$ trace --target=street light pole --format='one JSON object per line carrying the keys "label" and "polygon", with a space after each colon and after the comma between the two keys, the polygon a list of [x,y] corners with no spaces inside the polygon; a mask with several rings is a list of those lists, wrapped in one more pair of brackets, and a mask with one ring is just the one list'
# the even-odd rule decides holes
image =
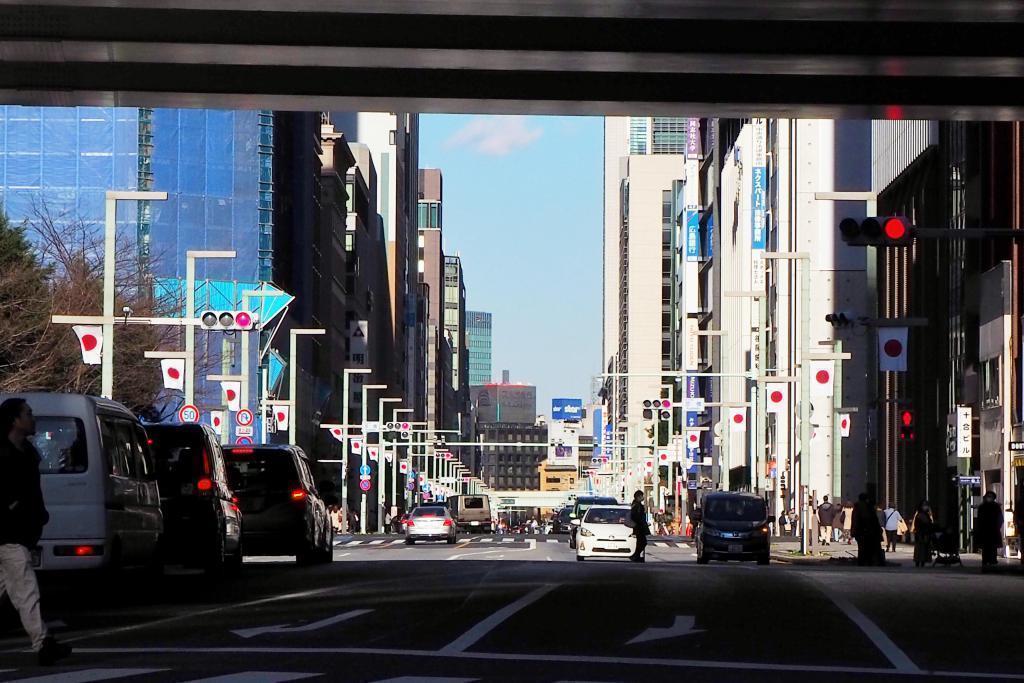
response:
{"label": "street light pole", "polygon": [[[406,445],[407,449],[407,457],[410,446],[406,444],[395,443],[393,452],[391,472],[391,504],[396,507],[397,513],[397,495],[398,491],[397,486],[398,464],[398,445]],[[410,408],[397,408],[392,411],[394,415],[409,413],[415,413],[414,409]]]}
{"label": "street light pole", "polygon": [[[388,388],[388,384],[377,384],[373,385],[363,384],[362,389],[362,403],[361,410],[362,414],[361,427],[362,436],[363,440],[361,452],[361,463],[365,468],[368,460],[365,425],[367,421],[367,395],[369,390],[384,390]],[[360,532],[365,534],[367,526],[366,518],[367,508],[367,496],[366,491],[362,491],[360,505]]]}
{"label": "street light pole", "polygon": [[378,533],[384,533],[384,516],[386,501],[385,492],[386,476],[386,461],[387,445],[383,440],[384,403],[402,403],[402,398],[386,397],[380,397],[378,403],[378,422],[381,429],[378,433],[378,458],[376,474],[377,486],[377,511]]}
{"label": "street light pole", "polygon": [[289,359],[289,391],[291,399],[291,418],[289,422],[289,443],[294,445],[296,441],[298,404],[297,375],[297,337],[301,335],[308,336],[326,335],[326,328],[296,328],[290,330]]}
{"label": "street light pole", "polygon": [[[348,491],[348,472],[349,442],[347,427],[342,445],[342,462],[341,479],[342,501],[342,527],[347,533],[348,529],[348,514],[349,510]],[[343,389],[344,393],[342,402],[343,408],[343,414],[342,423],[348,425],[350,420],[349,410],[350,396],[350,375],[355,374],[371,374],[373,369],[365,368],[344,368],[343,373]]]}

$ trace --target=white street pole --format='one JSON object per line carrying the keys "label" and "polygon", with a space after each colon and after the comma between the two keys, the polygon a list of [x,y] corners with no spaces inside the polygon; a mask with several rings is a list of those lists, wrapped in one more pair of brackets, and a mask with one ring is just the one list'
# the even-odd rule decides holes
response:
{"label": "white street pole", "polygon": [[377,496],[377,511],[378,533],[384,533],[384,521],[386,501],[385,482],[387,445],[383,440],[384,403],[402,403],[402,398],[383,397],[378,400],[378,421],[382,429],[378,433],[378,460],[376,472]]}
{"label": "white street pole", "polygon": [[311,336],[326,335],[326,330],[322,328],[297,328],[290,330],[289,359],[289,391],[291,402],[291,418],[289,422],[289,443],[294,445],[296,441],[298,410],[297,363],[297,339],[299,335]]}
{"label": "white street pole", "polygon": [[[348,530],[348,515],[349,511],[348,492],[348,462],[350,442],[346,428],[345,437],[342,443],[342,458],[341,481],[342,503],[342,528],[347,534]],[[343,372],[343,416],[342,420],[343,424],[349,424],[350,378],[350,374],[370,374],[373,369],[365,368],[345,368]]]}
{"label": "white street pole", "polygon": [[195,259],[218,258],[235,258],[236,252],[232,250],[220,250],[216,251],[200,250],[187,250],[186,255],[186,306],[185,317],[186,321],[185,340],[186,365],[185,372],[185,404],[194,404],[196,379],[195,373]]}
{"label": "white street pole", "polygon": [[107,191],[105,198],[104,262],[103,281],[103,347],[101,351],[101,395],[109,399],[113,399],[114,326],[116,251],[116,209],[118,201],[167,200],[167,192],[129,191]]}
{"label": "white street pole", "polygon": [[[409,445],[396,443],[393,449],[392,465],[391,470],[391,505],[395,506],[397,513],[397,498],[398,460],[398,445],[406,445],[407,451],[407,459],[412,460],[408,457],[409,449]],[[397,408],[392,411],[394,415],[409,413],[415,413],[414,409],[410,408]],[[396,417],[396,421],[399,419]]]}
{"label": "white street pole", "polygon": [[[241,374],[244,378],[241,382],[241,394],[244,407],[248,408],[250,386],[249,385],[249,338],[250,332],[241,332]],[[268,298],[277,296],[281,293],[277,291],[255,290],[243,290],[242,295],[242,309],[252,315],[248,302],[251,297],[262,298]],[[257,407],[260,418],[261,430],[261,443],[266,443],[266,402],[265,397],[266,387],[265,380],[261,385],[261,390]],[[256,320],[257,324],[253,327],[253,331],[258,331],[263,320]],[[252,316],[255,321],[256,316]]]}
{"label": "white street pole", "polygon": [[[367,403],[368,400],[367,395],[369,390],[384,390],[388,388],[388,384],[379,384],[373,385],[363,384],[362,389],[362,403],[361,410],[362,414],[361,429],[362,436],[361,465],[366,467],[368,460],[365,426],[368,418]],[[367,526],[366,516],[367,512],[367,493],[361,490],[360,511],[360,533],[365,534]]]}

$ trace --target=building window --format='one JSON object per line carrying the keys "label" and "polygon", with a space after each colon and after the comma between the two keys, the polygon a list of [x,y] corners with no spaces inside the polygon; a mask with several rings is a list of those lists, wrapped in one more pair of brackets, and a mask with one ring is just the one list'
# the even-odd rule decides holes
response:
{"label": "building window", "polygon": [[992,407],[1000,405],[1001,394],[1000,389],[999,357],[984,361],[981,363],[982,387],[982,407]]}

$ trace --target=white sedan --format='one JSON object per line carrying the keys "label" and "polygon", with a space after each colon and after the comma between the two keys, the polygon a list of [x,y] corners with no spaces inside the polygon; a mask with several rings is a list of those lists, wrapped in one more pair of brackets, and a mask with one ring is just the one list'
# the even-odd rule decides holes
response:
{"label": "white sedan", "polygon": [[576,558],[579,562],[589,557],[611,557],[628,558],[635,552],[636,540],[631,527],[627,525],[630,518],[630,507],[625,505],[604,505],[589,508],[580,523],[577,538]]}
{"label": "white sedan", "polygon": [[405,526],[405,543],[411,545],[418,541],[445,541],[449,544],[455,544],[457,540],[455,524],[447,508],[440,506],[420,506],[413,510],[406,521]]}

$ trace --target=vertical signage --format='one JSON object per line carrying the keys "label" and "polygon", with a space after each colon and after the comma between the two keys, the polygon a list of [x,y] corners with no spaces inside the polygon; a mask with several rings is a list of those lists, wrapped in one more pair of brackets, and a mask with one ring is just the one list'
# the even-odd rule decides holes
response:
{"label": "vertical signage", "polygon": [[751,202],[752,214],[752,238],[751,249],[756,250],[764,250],[766,246],[766,231],[765,227],[766,213],[766,153],[766,119],[753,119],[753,145]]}
{"label": "vertical signage", "polygon": [[973,425],[972,424],[973,414],[971,406],[957,406],[957,422],[956,426],[957,440],[957,458],[970,459],[972,454]]}
{"label": "vertical signage", "polygon": [[[699,398],[698,377],[686,376],[686,393],[687,399]],[[696,427],[698,422],[698,412],[688,410],[686,414],[687,427]],[[694,461],[698,459],[696,456],[699,451],[699,446],[693,446],[687,441],[687,460]]]}
{"label": "vertical signage", "polygon": [[698,211],[699,205],[699,158],[701,153],[699,119],[689,118],[687,128],[687,140],[685,170],[686,183],[684,193],[686,240],[685,244],[686,254],[686,261],[692,262],[700,261],[700,219]]}

